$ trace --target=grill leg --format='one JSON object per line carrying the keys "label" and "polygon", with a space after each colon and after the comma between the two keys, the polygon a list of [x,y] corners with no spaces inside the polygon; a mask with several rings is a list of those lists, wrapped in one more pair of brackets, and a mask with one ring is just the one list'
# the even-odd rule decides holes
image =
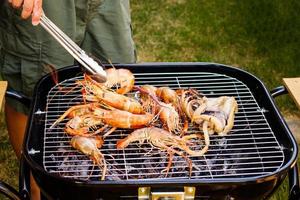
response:
{"label": "grill leg", "polygon": [[299,200],[300,198],[299,180],[298,169],[297,164],[295,164],[295,165],[289,172],[289,187],[290,189],[289,200]]}
{"label": "grill leg", "polygon": [[20,194],[24,200],[29,200],[30,198],[30,170],[24,159],[23,155],[21,155],[20,164],[20,168],[19,175],[20,173],[19,180],[19,188]]}

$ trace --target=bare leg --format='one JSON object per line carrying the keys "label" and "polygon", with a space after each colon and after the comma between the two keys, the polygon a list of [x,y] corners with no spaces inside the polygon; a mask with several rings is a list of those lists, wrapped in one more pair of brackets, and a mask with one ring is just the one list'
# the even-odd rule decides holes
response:
{"label": "bare leg", "polygon": [[32,175],[31,173],[30,177],[30,181],[31,195],[31,199],[34,200],[40,200],[40,190],[37,184]]}
{"label": "bare leg", "polygon": [[8,132],[10,141],[16,154],[18,158],[19,160],[20,158],[25,130],[27,121],[27,117],[25,114],[17,112],[17,111],[8,105],[6,103],[5,108],[5,109],[7,128]]}
{"label": "bare leg", "polygon": [[[17,156],[19,160],[20,159],[23,141],[26,127],[27,119],[28,117],[24,114],[18,112],[14,109],[8,105],[6,103],[5,108],[6,120],[8,133],[9,135],[10,141]],[[38,187],[31,175],[30,181],[31,183],[31,199],[34,200],[39,200],[40,198],[40,192]]]}

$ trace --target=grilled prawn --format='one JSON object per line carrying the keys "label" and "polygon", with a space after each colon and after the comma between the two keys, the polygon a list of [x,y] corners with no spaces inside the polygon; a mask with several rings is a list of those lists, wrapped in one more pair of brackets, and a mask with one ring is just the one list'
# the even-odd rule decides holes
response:
{"label": "grilled prawn", "polygon": [[170,160],[168,166],[166,170],[168,173],[171,163],[171,158],[174,153],[186,159],[189,165],[190,173],[192,169],[192,163],[189,158],[186,157],[185,154],[186,153],[192,156],[203,156],[208,149],[209,143],[209,138],[205,136],[205,146],[202,150],[198,151],[194,151],[189,148],[190,141],[189,140],[193,138],[199,138],[203,137],[199,134],[194,134],[182,137],[177,136],[163,129],[158,128],[154,127],[148,127],[146,128],[138,129],[134,131],[125,138],[117,141],[117,149],[123,149],[127,147],[130,143],[137,142],[141,144],[146,141],[155,147],[163,151],[167,151],[170,156]]}
{"label": "grilled prawn", "polygon": [[134,114],[126,111],[113,108],[102,108],[100,104],[94,103],[89,104],[74,106],[70,108],[58,119],[54,123],[50,128],[54,127],[66,117],[70,115],[70,113],[75,112],[79,110],[88,110],[89,114],[80,115],[73,118],[67,122],[66,126],[65,131],[71,135],[79,135],[86,136],[90,135],[89,130],[97,128],[94,128],[100,125],[105,124],[104,126],[94,132],[93,135],[98,133],[108,127],[106,126],[110,126],[113,128],[103,135],[106,136],[108,135],[118,128],[139,128],[144,127],[151,124],[155,117],[154,115],[149,113],[139,114]]}
{"label": "grilled prawn", "polygon": [[[176,132],[181,131],[180,135],[184,135],[187,132],[188,128],[188,121],[186,116],[180,104],[180,100],[179,96],[176,91],[168,87],[158,87],[156,91],[156,95],[168,106],[163,106],[162,109],[163,109],[165,113],[162,113],[163,116],[159,115],[163,122],[164,121],[167,126],[169,131],[173,131]],[[169,114],[170,116],[168,119],[168,121],[164,120],[164,116],[168,116]],[[183,123],[183,127],[179,127],[180,121],[184,122]],[[170,109],[165,109],[168,108]]]}
{"label": "grilled prawn", "polygon": [[104,156],[100,151],[99,148],[101,148],[103,144],[103,140],[102,138],[98,136],[94,137],[90,137],[74,136],[71,140],[70,144],[71,144],[72,147],[78,150],[84,154],[88,156],[90,156],[91,160],[93,160],[94,164],[98,165],[102,170],[102,173],[101,180],[104,180],[106,175],[107,167],[106,162]]}
{"label": "grilled prawn", "polygon": [[84,99],[89,101],[96,102],[102,102],[106,104],[115,108],[137,114],[144,113],[143,107],[142,106],[139,102],[134,99],[117,93],[113,91],[108,89],[99,83],[95,81],[90,77],[86,74],[84,80],[80,81],[78,81],[78,84],[82,85],[83,89],[83,95]]}
{"label": "grilled prawn", "polygon": [[180,130],[180,118],[178,113],[174,107],[170,104],[163,103],[159,103],[162,105],[158,107],[158,114],[160,119],[166,127],[168,131],[173,132],[179,132]]}
{"label": "grilled prawn", "polygon": [[[171,89],[167,89],[166,86],[164,89],[155,87],[150,85],[144,85],[140,87],[136,87],[141,93],[142,104],[144,108],[148,111],[157,115],[158,115],[161,121],[167,130],[171,132],[178,132],[182,129],[180,126],[180,118],[178,113],[175,107],[170,103],[161,102],[158,95],[156,94],[162,95],[160,94],[164,93],[164,98],[169,100],[173,97],[172,96],[168,96],[169,93],[162,91],[172,91]],[[167,101],[165,102],[169,102],[171,101]]]}
{"label": "grilled prawn", "polygon": [[163,102],[167,103],[171,103],[173,106],[177,107],[177,105],[179,101],[179,97],[176,92],[172,89],[168,87],[158,87],[156,91],[156,95],[163,100]]}
{"label": "grilled prawn", "polygon": [[91,114],[87,114],[83,115],[80,115],[76,116],[68,121],[66,124],[64,131],[70,135],[90,136],[95,135],[101,132],[106,128],[107,128],[107,125],[104,125],[102,120],[98,117]]}
{"label": "grilled prawn", "polygon": [[105,70],[107,75],[107,80],[104,84],[106,87],[110,88],[115,87],[117,88],[116,91],[118,94],[125,94],[132,90],[132,89],[134,86],[135,78],[131,71],[127,69],[122,69],[110,68]]}
{"label": "grilled prawn", "polygon": [[[123,149],[127,147],[130,143],[137,142],[137,141],[141,144],[145,142],[146,141],[153,145],[154,146],[162,150],[169,151],[170,151],[178,155],[184,155],[184,151],[185,152],[192,156],[203,156],[206,151],[204,152],[200,150],[201,151],[194,151],[189,148],[189,139],[200,137],[199,138],[203,137],[199,134],[194,134],[181,137],[173,134],[163,129],[162,129],[155,127],[148,127],[146,128],[138,129],[134,131],[125,138],[118,141],[117,142],[117,149]],[[209,139],[208,142],[206,139],[206,144],[208,147],[209,143]],[[182,151],[175,150],[175,148],[179,149]]]}
{"label": "grilled prawn", "polygon": [[105,123],[111,126],[118,128],[139,128],[144,127],[148,125],[150,125],[154,118],[154,115],[148,113],[142,114],[135,114],[122,110],[114,109],[106,110],[108,109],[99,108],[95,108],[94,111],[94,115],[100,118]]}
{"label": "grilled prawn", "polygon": [[99,104],[97,103],[89,103],[91,104],[76,105],[71,107],[52,124],[50,128],[56,127],[55,126],[66,118],[73,118],[77,116],[81,116],[82,115],[91,113],[93,110],[93,108],[99,106]]}

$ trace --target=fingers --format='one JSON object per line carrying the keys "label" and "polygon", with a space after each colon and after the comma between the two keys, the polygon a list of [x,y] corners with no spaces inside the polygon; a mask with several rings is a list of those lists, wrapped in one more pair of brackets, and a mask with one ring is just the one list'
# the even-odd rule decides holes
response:
{"label": "fingers", "polygon": [[20,8],[23,4],[23,9],[21,15],[22,18],[25,19],[29,18],[32,14],[32,23],[33,25],[37,25],[40,23],[40,19],[42,14],[42,0],[8,0],[8,2],[12,4],[12,6],[16,8]]}
{"label": "fingers", "polygon": [[23,2],[23,0],[9,0],[9,1],[12,5],[13,7],[17,8],[21,7],[21,6]]}
{"label": "fingers", "polygon": [[42,0],[33,0],[34,2],[32,17],[32,24],[36,26],[37,25],[39,24],[42,13]]}
{"label": "fingers", "polygon": [[27,19],[32,14],[34,5],[34,1],[32,0],[24,0],[22,14],[21,12],[21,16],[23,19]]}

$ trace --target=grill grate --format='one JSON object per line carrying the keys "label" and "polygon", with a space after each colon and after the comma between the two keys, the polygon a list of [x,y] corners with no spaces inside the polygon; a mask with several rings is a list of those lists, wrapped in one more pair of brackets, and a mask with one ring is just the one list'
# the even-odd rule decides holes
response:
{"label": "grill grate", "polygon": [[[215,135],[210,136],[211,144],[208,151],[205,156],[197,157],[189,157],[193,162],[193,169],[191,177],[185,160],[178,156],[174,156],[171,169],[167,177],[161,171],[167,166],[168,160],[167,154],[146,144],[140,145],[132,144],[123,150],[115,150],[116,141],[128,135],[131,131],[119,129],[107,137],[101,151],[106,157],[108,164],[108,171],[106,179],[111,180],[145,180],[162,178],[169,179],[195,179],[244,178],[265,175],[274,172],[282,166],[284,159],[282,148],[279,144],[264,115],[267,110],[260,108],[249,89],[246,85],[234,78],[220,74],[197,72],[192,73],[143,73],[135,74],[136,80],[136,85],[150,84],[156,86],[168,86],[173,89],[184,88],[194,88],[201,92],[208,97],[230,96],[234,96],[238,103],[239,110],[235,117],[235,124],[233,130],[226,136],[222,137]],[[86,156],[73,149],[69,144],[71,137],[65,134],[63,130],[67,119],[54,128],[50,129],[50,127],[56,119],[66,111],[69,107],[83,102],[80,89],[76,87],[75,81],[83,77],[77,77],[62,82],[51,89],[47,98],[47,107],[44,137],[44,142],[43,161],[44,167],[48,172],[58,174],[65,177],[71,177],[81,179],[99,180],[101,175],[101,171],[98,167],[94,166],[92,161]],[[197,141],[193,148],[198,149],[204,147],[204,141]],[[197,132],[198,130],[192,128],[191,132]]]}

